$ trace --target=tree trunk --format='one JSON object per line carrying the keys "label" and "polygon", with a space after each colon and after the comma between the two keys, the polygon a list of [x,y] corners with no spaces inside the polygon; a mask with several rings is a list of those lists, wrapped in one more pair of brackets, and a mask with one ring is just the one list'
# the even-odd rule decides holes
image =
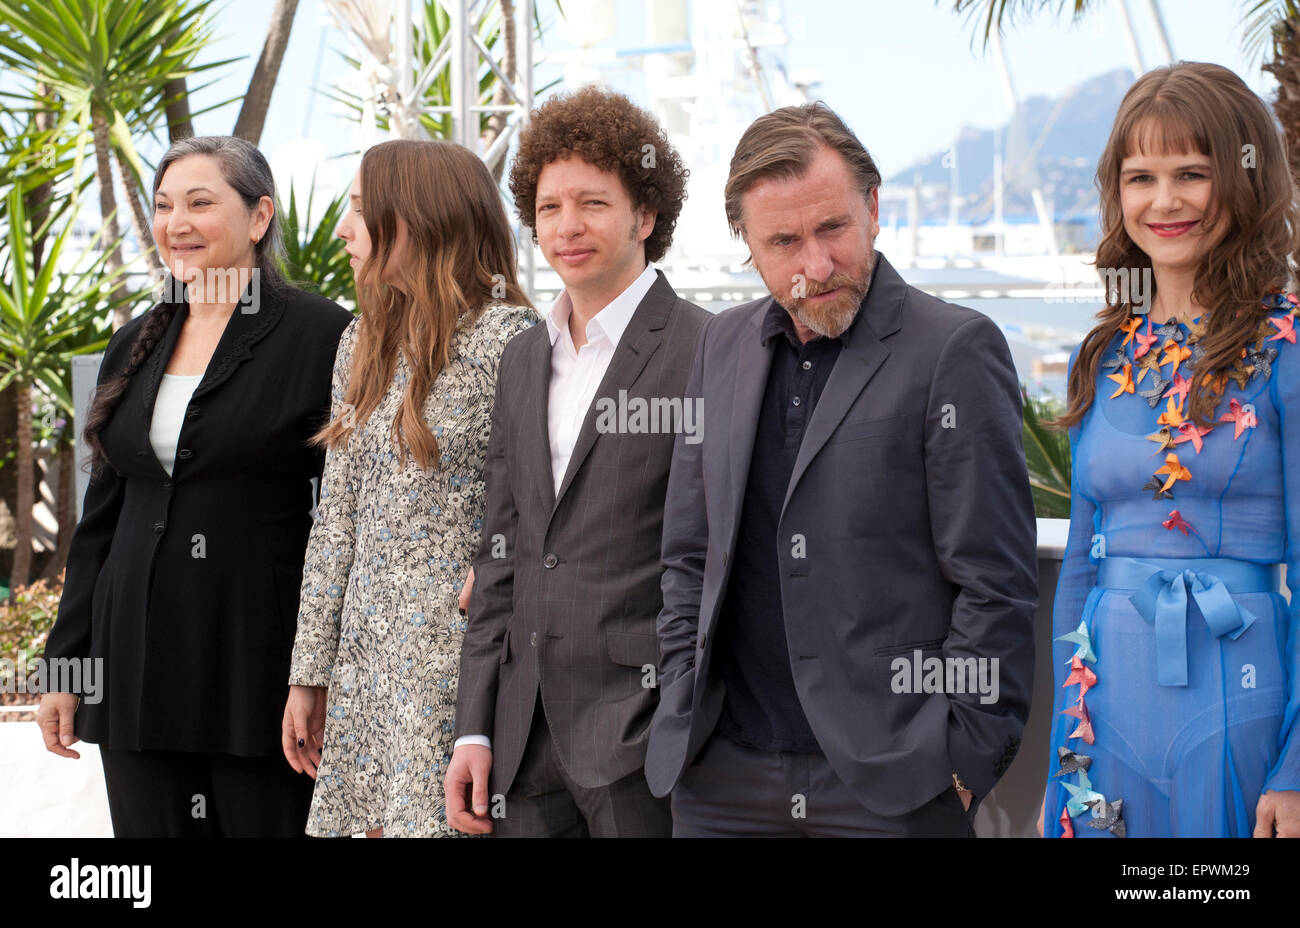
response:
{"label": "tree trunk", "polygon": [[[108,125],[101,115],[95,114],[92,119],[97,178],[100,195],[100,207],[103,223],[103,233],[102,240],[107,248],[106,269],[111,273],[119,271],[123,266],[120,244],[120,232],[117,218],[114,185],[110,154]],[[129,304],[123,303],[114,309],[114,330],[118,329],[132,318]],[[120,279],[114,289],[114,297],[124,296],[126,292],[126,282]]]}
{"label": "tree trunk", "polygon": [[75,460],[76,448],[75,444],[64,446],[58,455],[51,459],[51,466],[58,467],[58,482],[56,493],[57,545],[42,574],[42,578],[50,582],[56,581],[59,574],[65,567],[76,522],[75,511]]}
{"label": "tree trunk", "polygon": [[195,135],[188,100],[188,92],[186,78],[182,76],[166,83],[164,89],[165,109],[168,125],[169,143],[173,144],[180,140]]}
{"label": "tree trunk", "polygon": [[[500,11],[503,47],[502,71],[513,84],[517,78],[516,57],[516,35],[515,8],[513,0],[500,0]],[[483,148],[487,151],[505,129],[508,121],[507,114],[502,112],[490,114],[483,137]],[[497,81],[492,99],[493,105],[500,105],[509,102],[510,96],[504,85]],[[507,159],[503,154],[492,168],[493,179],[499,184],[502,178]],[[528,105],[532,101],[522,101]]]}
{"label": "tree trunk", "polygon": [[[33,262],[32,277],[39,273],[42,262],[45,245],[45,237],[37,234],[40,227],[48,218],[50,203],[53,193],[53,182],[47,181],[26,193],[24,206],[31,221]],[[35,126],[39,132],[49,131],[54,125],[55,115],[52,110],[38,110],[33,115]],[[43,82],[37,82],[35,89],[35,95],[38,100],[45,100],[52,96],[51,88]]]}
{"label": "tree trunk", "polygon": [[[3,501],[3,507],[0,511],[0,578],[11,575],[13,552],[13,541],[16,529],[14,518],[17,508],[17,490],[16,467],[14,463],[6,463],[0,470],[0,497]],[[0,458],[6,458],[11,450],[16,451],[17,407],[16,396],[19,386],[12,382],[0,392]]]}
{"label": "tree trunk", "polygon": [[298,0],[276,0],[264,45],[250,81],[234,130],[232,134],[256,145],[260,139],[284,53],[288,43]]}
{"label": "tree trunk", "polygon": [[31,384],[25,381],[19,381],[15,399],[17,407],[16,466],[17,473],[15,549],[10,579],[10,600],[16,589],[27,584],[32,554],[33,507],[34,503],[31,395]]}
{"label": "tree trunk", "polygon": [[1273,60],[1263,65],[1262,69],[1274,75],[1278,82],[1277,96],[1274,102],[1274,109],[1282,127],[1287,145],[1288,161],[1293,177],[1300,181],[1300,20],[1292,18],[1279,19],[1273,28]]}
{"label": "tree trunk", "polygon": [[[164,83],[164,107],[168,125],[169,144],[173,144],[184,138],[191,137],[195,134],[188,100],[188,91],[186,78],[182,76]],[[168,37],[163,46],[174,44],[180,36],[179,30],[175,30]]]}
{"label": "tree trunk", "polygon": [[123,180],[126,198],[129,203],[134,232],[149,269],[152,281],[155,285],[162,280],[163,266],[156,249],[149,221],[144,212],[142,204],[143,194],[137,177],[123,161],[121,155],[114,148],[113,155]]}

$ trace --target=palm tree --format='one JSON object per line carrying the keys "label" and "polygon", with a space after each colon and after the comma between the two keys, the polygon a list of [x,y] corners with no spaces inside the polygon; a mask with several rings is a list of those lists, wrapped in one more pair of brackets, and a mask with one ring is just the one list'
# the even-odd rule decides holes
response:
{"label": "palm tree", "polygon": [[1267,40],[1271,43],[1272,60],[1263,64],[1262,69],[1275,77],[1278,82],[1278,94],[1272,105],[1286,137],[1289,165],[1293,175],[1300,183],[1300,4],[1292,0],[1256,3],[1248,15],[1252,17],[1247,31],[1249,47],[1259,49]]}
{"label": "palm tree", "polygon": [[255,144],[259,141],[269,107],[272,93],[277,80],[282,58],[288,43],[298,0],[276,0],[262,52],[255,67],[238,117],[232,134]]}
{"label": "palm tree", "polygon": [[[74,145],[70,140],[55,131],[50,113],[39,110],[25,112],[0,110],[0,174],[0,190],[5,191],[15,187],[21,191],[27,211],[37,227],[42,226],[52,204],[55,183],[70,176],[75,159]],[[33,244],[34,264],[40,266],[45,240],[38,239]],[[0,198],[0,224],[5,217],[5,201]],[[90,180],[88,176],[80,183],[83,190]]]}
{"label": "palm tree", "polygon": [[[152,249],[140,192],[143,167],[132,139],[133,132],[150,132],[165,115],[168,82],[229,63],[225,61],[196,66],[195,57],[210,39],[212,30],[205,15],[214,0],[38,0],[0,0],[0,61],[31,82],[33,92],[8,96],[37,100],[35,108],[56,114],[55,130],[66,131],[76,125],[79,148],[75,174],[80,176],[80,151],[91,141],[108,253],[106,267],[113,273],[123,268],[112,161],[122,174],[136,236],[154,269],[162,267]],[[129,307],[122,303],[116,320],[119,325],[129,319]],[[49,88],[49,94],[35,94],[37,84]]]}
{"label": "palm tree", "polygon": [[[6,226],[0,293],[0,390],[12,385],[16,388],[17,434],[16,546],[10,584],[11,590],[26,583],[30,569],[34,475],[32,428],[33,390],[45,394],[70,418],[73,406],[66,374],[74,355],[102,350],[110,332],[107,321],[119,302],[136,300],[141,294],[127,291],[121,281],[123,269],[111,270],[106,266],[114,248],[86,250],[80,269],[64,272],[57,269],[74,225],[70,218],[76,215],[77,199],[73,198],[37,227],[28,218],[21,193],[15,185],[6,197]],[[32,241],[48,234],[54,222],[64,219],[62,230],[48,242],[48,251],[38,271],[32,264]]]}
{"label": "palm tree", "polygon": [[[70,177],[74,155],[71,142],[54,133],[45,113],[22,113],[9,111],[0,114],[0,190],[20,192],[33,229],[49,228],[46,222],[55,206],[52,194],[57,180]],[[0,451],[6,464],[16,455],[16,385],[0,390]],[[14,466],[0,468],[0,498],[10,504],[6,509],[11,514],[16,511],[15,499],[18,486]],[[44,235],[33,235],[31,239],[32,273],[38,272],[44,258],[46,239]],[[0,196],[0,230],[4,229],[7,219],[6,198]],[[0,231],[0,265],[4,262],[4,233]],[[88,175],[81,185],[82,191],[92,181]]]}

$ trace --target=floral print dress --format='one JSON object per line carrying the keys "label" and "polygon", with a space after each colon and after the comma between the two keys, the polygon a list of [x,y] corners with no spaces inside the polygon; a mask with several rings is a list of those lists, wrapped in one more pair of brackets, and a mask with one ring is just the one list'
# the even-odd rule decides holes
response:
{"label": "floral print dress", "polygon": [[[438,467],[423,471],[408,452],[403,468],[390,433],[409,378],[409,367],[399,355],[392,383],[376,410],[342,443],[327,452],[317,514],[306,550],[290,684],[328,687],[323,750],[306,829],[313,836],[348,836],[383,825],[385,836],[445,836],[458,834],[446,824],[442,782],[451,755],[459,656],[466,620],[458,614],[458,597],[479,541],[485,497],[482,470],[489,436],[498,365],[505,343],[539,320],[531,308],[492,304],[455,335],[450,363],[439,373],[422,410],[439,446]],[[360,319],[342,334],[334,367],[332,416],[347,415],[343,405]]]}

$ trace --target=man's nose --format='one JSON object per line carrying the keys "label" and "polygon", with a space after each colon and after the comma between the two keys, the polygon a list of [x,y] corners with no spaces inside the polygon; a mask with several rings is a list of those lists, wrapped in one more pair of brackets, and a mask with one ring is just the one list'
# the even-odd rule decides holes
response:
{"label": "man's nose", "polygon": [[810,282],[826,282],[832,274],[834,266],[834,262],[829,248],[814,236],[808,240],[803,253],[804,274]]}
{"label": "man's nose", "polygon": [[576,205],[562,204],[559,206],[560,214],[557,226],[557,233],[564,238],[570,238],[581,233],[585,228],[581,213]]}

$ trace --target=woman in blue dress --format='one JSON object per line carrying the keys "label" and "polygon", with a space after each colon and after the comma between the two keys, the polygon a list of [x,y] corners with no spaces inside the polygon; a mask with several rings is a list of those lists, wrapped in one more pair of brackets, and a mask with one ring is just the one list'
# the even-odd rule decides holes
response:
{"label": "woman in blue dress", "polygon": [[1264,105],[1234,73],[1216,65],[1184,62],[1146,74],[1127,92],[1099,165],[1102,237],[1095,260],[1109,291],[1099,321],[1070,359],[1069,408],[1059,423],[1069,426],[1074,465],[1070,533],[1054,607],[1055,706],[1044,816],[1049,837],[1170,836],[1295,836],[1300,833],[1300,633],[1300,596],[1289,606],[1279,591],[1282,564],[1291,588],[1300,592],[1300,314],[1288,289],[1300,243],[1300,216],[1284,146]]}

